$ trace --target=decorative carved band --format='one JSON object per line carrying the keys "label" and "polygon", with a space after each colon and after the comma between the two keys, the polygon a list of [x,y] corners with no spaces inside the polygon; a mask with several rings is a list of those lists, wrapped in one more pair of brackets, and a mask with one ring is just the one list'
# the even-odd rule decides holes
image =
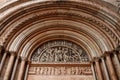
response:
{"label": "decorative carved band", "polygon": [[72,67],[64,66],[60,67],[62,66],[59,66],[55,67],[30,67],[29,70],[29,75],[92,75],[91,67],[87,66],[88,67]]}
{"label": "decorative carved band", "polygon": [[39,62],[37,63],[42,62],[53,62],[58,63],[62,62],[60,63],[66,62],[64,63],[69,62],[80,62],[78,63],[85,62],[89,62],[88,56],[87,55],[85,51],[79,46],[69,41],[59,40],[55,41],[51,41],[44,44],[38,48],[37,49],[33,54],[32,57],[32,62]]}

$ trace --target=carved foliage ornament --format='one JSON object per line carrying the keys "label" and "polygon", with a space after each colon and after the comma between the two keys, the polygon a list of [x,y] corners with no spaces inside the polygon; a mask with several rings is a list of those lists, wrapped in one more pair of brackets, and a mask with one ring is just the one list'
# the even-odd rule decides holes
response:
{"label": "carved foliage ornament", "polygon": [[66,62],[64,63],[69,62],[77,62],[79,63],[84,62],[88,62],[89,60],[87,55],[85,51],[79,46],[69,41],[62,40],[58,40],[56,41],[52,41],[45,43],[36,49],[32,56],[31,60],[33,61],[31,62],[38,62],[36,63],[43,62],[50,62],[50,63],[52,62],[57,63],[61,63]]}

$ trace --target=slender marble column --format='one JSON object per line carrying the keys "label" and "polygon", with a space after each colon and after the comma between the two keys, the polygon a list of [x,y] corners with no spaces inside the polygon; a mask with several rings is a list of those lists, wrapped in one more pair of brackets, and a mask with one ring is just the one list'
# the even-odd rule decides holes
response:
{"label": "slender marble column", "polygon": [[120,63],[120,51],[118,51],[118,57]]}
{"label": "slender marble column", "polygon": [[18,79],[16,80],[23,80],[23,76],[25,67],[26,59],[25,57],[21,57],[21,63],[18,75]]}
{"label": "slender marble column", "polygon": [[116,51],[118,58],[118,59],[120,63],[120,44],[119,42],[118,46],[115,51]]}
{"label": "slender marble column", "polygon": [[101,69],[99,61],[99,58],[95,58],[95,63],[97,71],[98,76],[98,80],[103,80],[102,70]]}
{"label": "slender marble column", "polygon": [[12,52],[10,57],[6,71],[4,76],[4,80],[9,80],[10,75],[12,70],[13,63],[14,63],[15,54],[16,53]]}
{"label": "slender marble column", "polygon": [[27,66],[25,74],[24,80],[27,80],[27,78],[29,67],[31,62],[29,60],[27,63]]}
{"label": "slender marble column", "polygon": [[91,67],[93,74],[94,80],[97,80],[94,67],[94,62],[91,62]]}
{"label": "slender marble column", "polygon": [[1,74],[3,67],[4,64],[6,59],[7,55],[8,52],[5,52],[1,61],[0,68],[0,74]]}
{"label": "slender marble column", "polygon": [[106,55],[106,60],[108,64],[108,68],[110,73],[111,80],[118,80],[117,77],[117,76],[114,69],[111,58],[110,56],[111,52],[107,52],[105,53]]}
{"label": "slender marble column", "polygon": [[106,77],[105,75],[106,79],[106,80],[110,80],[110,79],[107,67],[103,56],[101,58],[104,69],[105,73]]}
{"label": "slender marble column", "polygon": [[[114,51],[113,53],[116,60],[116,61],[119,67],[120,66],[120,61],[119,61],[118,55],[117,55],[118,53],[117,51]],[[120,67],[119,68],[120,68]]]}
{"label": "slender marble column", "polygon": [[0,44],[0,62],[1,64],[2,56],[2,52],[3,48]]}
{"label": "slender marble column", "polygon": [[17,56],[15,63],[12,74],[11,79],[12,80],[14,80],[17,67],[19,60],[19,56]]}

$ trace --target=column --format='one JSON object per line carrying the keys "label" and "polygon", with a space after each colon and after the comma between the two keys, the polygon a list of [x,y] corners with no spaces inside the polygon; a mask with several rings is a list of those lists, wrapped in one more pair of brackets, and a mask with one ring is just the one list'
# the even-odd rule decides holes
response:
{"label": "column", "polygon": [[0,44],[0,62],[1,64],[2,56],[2,52],[3,48]]}
{"label": "column", "polygon": [[120,62],[120,51],[118,51],[118,58]]}
{"label": "column", "polygon": [[13,52],[11,53],[9,54],[11,54],[8,64],[4,77],[4,80],[9,80],[10,75],[12,70],[13,65],[15,56],[15,53]]}
{"label": "column", "polygon": [[107,68],[103,55],[101,58],[104,69],[105,73],[106,77],[105,75],[106,79],[106,80],[110,80],[109,74]]}
{"label": "column", "polygon": [[31,61],[28,61],[27,64],[27,66],[25,74],[24,80],[27,80],[27,77],[29,68]]}
{"label": "column", "polygon": [[[117,56],[118,52],[116,51],[114,51],[113,54],[115,58],[118,65],[119,66],[120,66],[120,62],[118,58],[118,54]],[[119,68],[120,70],[120,67]]]}
{"label": "column", "polygon": [[108,68],[110,73],[110,76],[112,80],[118,80],[113,66],[112,61],[110,56],[111,52],[107,52],[105,53],[106,55],[106,60],[108,64]]}
{"label": "column", "polygon": [[97,80],[94,67],[94,62],[92,60],[91,64],[91,68],[93,73],[94,80]]}
{"label": "column", "polygon": [[100,66],[99,59],[100,58],[95,58],[95,63],[97,71],[98,80],[103,80],[102,72],[100,71],[102,71]]}
{"label": "column", "polygon": [[1,61],[0,68],[0,74],[1,74],[3,67],[4,64],[6,59],[7,55],[8,52],[5,52]]}
{"label": "column", "polygon": [[12,80],[14,80],[17,67],[19,60],[19,56],[17,56],[15,63],[12,74],[11,79]]}
{"label": "column", "polygon": [[18,79],[16,80],[23,80],[24,71],[25,67],[26,59],[25,57],[21,57],[21,62],[19,71],[18,75]]}
{"label": "column", "polygon": [[119,63],[120,61],[120,43],[119,41],[117,48],[115,49],[118,57]]}
{"label": "column", "polygon": [[116,65],[118,73],[117,73],[119,80],[120,78],[120,61],[119,63],[118,54],[117,56],[118,52],[117,51],[113,51],[113,56],[114,54],[115,62],[118,64]]}

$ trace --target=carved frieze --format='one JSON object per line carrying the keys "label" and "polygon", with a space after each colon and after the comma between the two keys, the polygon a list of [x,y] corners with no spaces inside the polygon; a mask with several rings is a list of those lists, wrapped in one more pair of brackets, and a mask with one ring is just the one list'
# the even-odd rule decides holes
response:
{"label": "carved frieze", "polygon": [[54,67],[30,67],[29,70],[29,75],[92,75],[92,72],[91,67],[87,66],[88,67],[75,67],[61,66],[63,67],[57,66],[58,67],[52,66]]}
{"label": "carved frieze", "polygon": [[69,41],[59,40],[57,41],[51,41],[44,44],[38,48],[37,49],[33,54],[32,57],[32,62],[38,62],[36,63],[43,62],[50,62],[61,63],[66,62],[64,63],[69,62],[76,62],[80,63],[85,62],[89,62],[88,56],[87,55],[85,51],[79,46]]}

